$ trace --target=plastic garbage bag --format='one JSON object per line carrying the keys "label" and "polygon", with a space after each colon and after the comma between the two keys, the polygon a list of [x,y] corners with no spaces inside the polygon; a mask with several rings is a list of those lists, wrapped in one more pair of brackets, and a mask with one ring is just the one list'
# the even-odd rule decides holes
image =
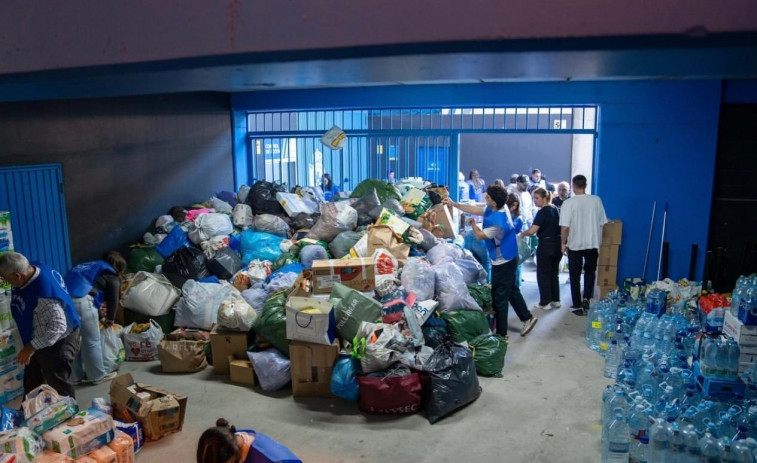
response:
{"label": "plastic garbage bag", "polygon": [[328,259],[328,253],[322,246],[316,245],[307,245],[301,249],[299,256],[300,261],[305,269],[310,269],[314,260],[323,260]]}
{"label": "plastic garbage bag", "polygon": [[213,259],[213,258],[219,250],[229,247],[229,236],[217,236],[202,242],[199,247],[203,252],[206,256],[208,260]]}
{"label": "plastic garbage bag", "polygon": [[245,265],[251,261],[257,259],[262,261],[266,260],[273,262],[282,254],[280,247],[281,237],[276,235],[255,231],[248,229],[241,234],[241,245],[242,263]]}
{"label": "plastic garbage bag", "polygon": [[163,330],[155,320],[151,319],[147,330],[136,332],[141,326],[135,323],[131,324],[123,328],[123,339],[127,361],[151,361],[157,359],[157,347],[164,334]]}
{"label": "plastic garbage bag", "polygon": [[239,203],[245,203],[249,194],[251,190],[250,186],[245,185],[241,185],[237,194],[237,199]]}
{"label": "plastic garbage bag", "polygon": [[289,226],[283,219],[277,216],[269,214],[262,214],[256,216],[253,224],[256,231],[282,236],[289,236]]}
{"label": "plastic garbage bag", "polygon": [[433,298],[435,293],[435,271],[425,259],[416,257],[409,257],[403,268],[401,276],[402,286],[406,291],[415,293],[419,301],[421,301]]}
{"label": "plastic garbage bag", "polygon": [[405,211],[401,204],[399,200],[391,198],[385,201],[380,205],[373,208],[368,213],[374,221],[379,217],[383,209],[385,209],[391,212],[400,217],[405,216]]}
{"label": "plastic garbage bag", "polygon": [[218,325],[223,328],[228,330],[246,332],[250,330],[254,321],[257,316],[257,312],[245,300],[238,291],[232,290],[230,298],[223,301],[218,310]]}
{"label": "plastic garbage bag", "polygon": [[162,266],[162,273],[172,284],[178,288],[182,288],[185,282],[190,279],[197,280],[204,278],[210,275],[207,266],[207,259],[205,255],[201,250],[191,247],[182,247],[170,255],[165,261]]}
{"label": "plastic garbage bag", "polygon": [[526,237],[516,236],[518,251],[519,264],[528,259],[533,254],[533,250],[531,246],[531,237]]}
{"label": "plastic garbage bag", "polygon": [[362,322],[372,322],[378,320],[381,315],[382,306],[378,301],[340,283],[335,283],[332,289],[329,300],[333,304],[336,323],[336,328],[340,338],[350,342],[354,339],[360,327]]}
{"label": "plastic garbage bag", "polygon": [[461,271],[466,285],[475,284],[485,284],[488,279],[488,274],[487,272],[480,263],[471,257],[471,259],[457,259],[454,263]]}
{"label": "plastic garbage bag", "polygon": [[251,284],[251,285],[257,282],[266,280],[271,273],[272,273],[273,267],[272,263],[269,261],[256,259],[252,261],[247,264],[247,268],[245,272],[247,275]]}
{"label": "plastic garbage bag", "polygon": [[250,228],[253,224],[253,215],[251,207],[249,205],[240,203],[235,206],[232,212],[232,217],[233,225],[243,230]]}
{"label": "plastic garbage bag", "polygon": [[350,205],[360,214],[368,214],[371,210],[375,208],[381,204],[379,200],[375,188],[373,190],[359,198],[359,199]]}
{"label": "plastic garbage bag", "polygon": [[481,311],[461,310],[456,310],[442,313],[441,317],[447,322],[447,326],[453,341],[458,343],[469,342],[478,336],[491,333],[490,326],[485,314]]}
{"label": "plastic garbage bag", "polygon": [[186,328],[198,328],[204,330],[211,330],[217,322],[218,309],[222,301],[230,297],[231,286],[228,284],[200,283],[193,280],[188,280],[182,288],[182,297],[176,306],[175,322],[175,326]]}
{"label": "plastic garbage bag", "polygon": [[267,349],[259,352],[248,352],[247,354],[252,365],[259,383],[262,390],[267,392],[274,391],[284,388],[291,380],[290,360],[282,354],[277,349]]}
{"label": "plastic garbage bag", "polygon": [[114,324],[110,327],[101,329],[100,334],[101,346],[102,350],[103,368],[106,373],[117,371],[122,363],[125,361],[125,348],[121,337],[123,333],[123,327]]}
{"label": "plastic garbage bag", "polygon": [[329,245],[329,250],[334,258],[341,258],[349,254],[351,249],[363,235],[363,233],[351,231],[340,232]]}
{"label": "plastic garbage bag", "polygon": [[401,200],[401,196],[399,191],[394,184],[375,179],[366,179],[357,185],[357,186],[353,191],[351,195],[352,198],[360,198],[374,190],[382,204],[389,199]]}
{"label": "plastic garbage bag", "polygon": [[155,271],[155,267],[162,264],[164,262],[164,258],[156,251],[154,247],[148,247],[139,246],[135,247],[132,247],[129,253],[127,265],[127,273],[136,273],[140,271],[151,273]]}
{"label": "plastic garbage bag", "polygon": [[431,232],[421,227],[420,232],[423,238],[419,246],[424,252],[427,252],[434,247],[439,244],[438,238],[434,236]]}
{"label": "plastic garbage bag", "polygon": [[436,348],[426,363],[426,370],[431,372],[430,377],[430,392],[424,396],[424,406],[428,421],[432,424],[444,417],[476,400],[480,396],[481,392],[472,352],[466,347],[456,345],[446,342]]}
{"label": "plastic garbage bag", "polygon": [[482,285],[478,284],[470,284],[467,286],[470,295],[483,310],[490,310],[494,307],[492,305],[491,286],[488,284]]}
{"label": "plastic garbage bag", "polygon": [[359,387],[356,376],[360,369],[360,361],[348,355],[341,355],[339,359],[333,367],[330,383],[330,390],[335,396],[351,402],[357,402],[359,397]]}
{"label": "plastic garbage bag", "polygon": [[429,347],[434,348],[443,343],[445,338],[449,336],[447,325],[443,318],[436,316],[431,316],[422,327],[425,343]]}
{"label": "plastic garbage bag", "polygon": [[210,206],[218,213],[227,214],[232,214],[233,210],[233,206],[226,201],[214,196],[209,199]]}
{"label": "plastic garbage bag", "polygon": [[237,253],[228,247],[225,247],[215,253],[214,257],[208,261],[207,267],[210,272],[222,280],[227,280],[233,277],[233,275],[243,267],[241,260]]}
{"label": "plastic garbage bag", "polygon": [[444,262],[448,262],[455,261],[463,257],[463,251],[457,246],[451,243],[443,242],[432,248],[427,252],[427,258],[431,264],[435,266]]}
{"label": "plastic garbage bag", "polygon": [[469,250],[474,257],[483,267],[487,272],[489,275],[491,271],[491,260],[487,249],[484,240],[480,240],[476,239],[472,231],[468,231],[464,237],[464,249]]}
{"label": "plastic garbage bag", "polygon": [[147,231],[143,236],[142,241],[147,245],[152,246],[156,246],[160,244],[167,236],[167,234],[154,234]]}
{"label": "plastic garbage bag", "polygon": [[282,268],[295,263],[299,263],[298,257],[290,251],[290,252],[280,254],[278,258],[274,261],[272,267],[274,270],[278,270]]}
{"label": "plastic garbage bag", "polygon": [[260,282],[258,285],[246,290],[241,293],[245,301],[259,313],[263,310],[264,305],[268,297],[268,293]]}
{"label": "plastic garbage bag", "polygon": [[180,292],[178,288],[174,287],[168,279],[163,275],[144,272],[138,272],[131,281],[128,286],[121,299],[121,305],[143,315],[156,317],[167,314],[171,308],[180,297]]}
{"label": "plastic garbage bag", "polygon": [[381,323],[377,324],[362,322],[356,336],[356,341],[354,347],[360,360],[362,369],[364,373],[368,373],[385,370],[393,364],[399,361],[401,354],[407,350],[408,340],[394,325]]}
{"label": "plastic garbage bag", "polygon": [[357,226],[357,211],[349,206],[344,206],[341,210],[337,210],[335,206],[333,207],[324,208],[323,213],[314,226],[310,229],[307,238],[331,242],[340,232],[352,230]]}
{"label": "plastic garbage bag", "polygon": [[428,345],[423,345],[414,349],[409,349],[401,354],[399,358],[400,363],[416,370],[423,370],[427,361],[433,353],[433,348]]}
{"label": "plastic garbage bag", "polygon": [[289,291],[279,291],[268,298],[264,304],[263,308],[253,323],[253,328],[257,334],[270,343],[286,356],[289,352],[289,340],[286,339],[286,319],[285,304]]}
{"label": "plastic garbage bag", "polygon": [[292,227],[296,230],[309,229],[313,227],[315,223],[315,219],[311,215],[304,213],[300,213],[292,218]]}
{"label": "plastic garbage bag", "polygon": [[434,267],[437,299],[439,302],[438,310],[441,312],[464,309],[481,311],[481,308],[470,295],[461,271],[453,262],[446,262]]}
{"label": "plastic garbage bag", "polygon": [[266,285],[266,290],[270,296],[271,295],[282,290],[288,290],[292,288],[296,279],[297,279],[299,272],[283,272],[273,275],[270,280]]}
{"label": "plastic garbage bag", "polygon": [[193,225],[191,225],[188,234],[189,240],[198,246],[202,242],[210,239],[216,236],[229,235],[233,232],[233,226],[228,215],[217,213],[208,213],[198,216],[195,220]]}
{"label": "plastic garbage bag", "polygon": [[278,215],[286,213],[276,198],[276,193],[285,189],[266,181],[257,181],[252,187],[247,197],[245,202],[250,205],[255,215],[262,214],[271,214]]}
{"label": "plastic garbage bag", "polygon": [[501,336],[497,334],[487,334],[478,336],[469,342],[469,346],[472,350],[477,373],[483,376],[502,377],[501,373],[504,365],[507,348],[507,341]]}

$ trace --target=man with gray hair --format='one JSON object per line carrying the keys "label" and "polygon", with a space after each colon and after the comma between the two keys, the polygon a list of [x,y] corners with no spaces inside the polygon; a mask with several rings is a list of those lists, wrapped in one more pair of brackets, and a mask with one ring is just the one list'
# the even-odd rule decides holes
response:
{"label": "man with gray hair", "polygon": [[45,382],[60,394],[75,398],[75,390],[70,378],[72,370],[72,364],[78,353],[80,345],[79,335],[80,321],[66,288],[62,275],[46,265],[35,262],[30,263],[24,255],[14,252],[8,252],[0,257],[0,278],[8,282],[12,287],[11,311],[24,346],[17,356],[18,363],[26,366],[24,376],[24,389],[26,394]]}

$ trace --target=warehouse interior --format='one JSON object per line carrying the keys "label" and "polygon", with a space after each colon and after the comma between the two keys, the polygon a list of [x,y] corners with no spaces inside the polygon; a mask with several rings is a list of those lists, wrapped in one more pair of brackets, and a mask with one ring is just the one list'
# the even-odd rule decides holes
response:
{"label": "warehouse interior", "polygon": [[[562,181],[579,172],[590,178],[590,191],[602,198],[608,217],[623,221],[623,240],[618,259],[618,279],[642,276],[652,204],[667,205],[666,239],[670,244],[668,275],[675,280],[690,275],[691,245],[698,244],[693,275],[700,281],[708,269],[716,291],[730,291],[740,273],[757,270],[754,234],[757,194],[757,6],[749,1],[695,2],[684,10],[674,2],[647,4],[590,1],[504,4],[487,0],[472,8],[451,0],[432,2],[369,1],[355,4],[296,1],[262,4],[189,2],[71,5],[64,9],[13,2],[0,18],[0,176],[0,211],[12,203],[29,205],[29,215],[13,235],[35,257],[56,263],[61,270],[138,241],[152,221],[175,205],[206,201],[216,190],[233,190],[267,175],[255,165],[255,130],[248,125],[250,114],[343,111],[464,108],[596,108],[596,125],[573,135],[588,137],[590,173],[564,163],[554,167]],[[546,313],[528,338],[512,333],[503,378],[484,378],[482,399],[433,427],[421,417],[366,417],[338,399],[293,400],[286,392],[267,394],[233,385],[208,370],[190,375],[164,375],[157,364],[125,364],[121,371],[190,396],[185,430],[143,448],[139,461],[192,461],[198,436],[221,415],[242,428],[256,428],[291,447],[304,461],[484,461],[501,454],[509,461],[589,461],[599,455],[601,393],[608,381],[601,377],[602,359],[584,346],[585,319],[560,311]],[[524,137],[521,149],[528,151],[528,137],[553,137],[564,150],[576,149],[562,126],[505,128],[497,135],[430,127],[426,136],[450,138],[454,154],[439,178],[451,185],[458,173],[477,167],[488,182],[514,173],[489,174],[492,156],[472,164],[462,148],[477,137]],[[33,208],[46,186],[25,184],[15,176],[20,168],[53,165],[60,173],[49,203],[58,205],[48,218],[36,216]],[[349,137],[401,137],[395,129],[366,133],[364,126],[346,130]],[[108,384],[80,388],[80,401],[107,395]],[[543,166],[524,158],[512,167],[522,173],[535,166],[550,174],[549,157]],[[538,298],[536,283],[526,280],[523,291],[530,307]],[[651,228],[659,235],[664,220],[658,211]],[[562,303],[569,307],[569,291],[562,276]],[[656,263],[661,249],[652,247],[648,261]],[[708,263],[705,250],[722,250]],[[366,152],[366,161],[374,162],[379,154]],[[325,131],[318,125],[303,136]]]}

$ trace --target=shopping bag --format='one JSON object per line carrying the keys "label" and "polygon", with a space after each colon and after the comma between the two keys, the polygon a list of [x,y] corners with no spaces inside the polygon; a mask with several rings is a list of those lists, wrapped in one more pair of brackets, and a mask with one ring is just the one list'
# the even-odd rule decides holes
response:
{"label": "shopping bag", "polygon": [[170,283],[166,276],[139,271],[136,275],[127,288],[121,300],[121,305],[126,308],[131,309],[140,314],[155,317],[167,314],[171,308],[178,299],[180,295],[180,291]]}
{"label": "shopping bag", "polygon": [[134,323],[124,328],[123,340],[125,349],[126,361],[149,361],[154,360],[157,356],[157,347],[164,334],[159,324],[151,319],[149,326],[145,331],[137,332],[137,329],[142,327]]}
{"label": "shopping bag", "polygon": [[382,306],[378,301],[340,283],[335,283],[332,289],[329,300],[334,306],[334,311],[337,332],[341,338],[351,342],[357,333],[362,321],[371,322],[376,321],[381,315]]}
{"label": "shopping bag", "polygon": [[421,407],[421,383],[418,373],[411,372],[407,367],[397,369],[397,373],[393,372],[367,375],[358,375],[357,380],[360,390],[358,405],[361,411],[371,414],[410,414],[418,412]]}
{"label": "shopping bag", "polygon": [[287,339],[327,345],[331,345],[336,337],[336,325],[333,306],[332,302],[306,297],[290,297],[286,303],[286,335]]}
{"label": "shopping bag", "polygon": [[121,336],[124,328],[119,325],[113,325],[110,327],[100,329],[100,335],[102,351],[103,365],[105,371],[109,373],[118,370],[120,366],[125,360],[125,348]]}
{"label": "shopping bag", "polygon": [[170,340],[164,339],[159,342],[157,350],[158,357],[160,361],[163,373],[189,373],[199,371],[205,369],[208,365],[205,352],[207,341],[197,340]]}

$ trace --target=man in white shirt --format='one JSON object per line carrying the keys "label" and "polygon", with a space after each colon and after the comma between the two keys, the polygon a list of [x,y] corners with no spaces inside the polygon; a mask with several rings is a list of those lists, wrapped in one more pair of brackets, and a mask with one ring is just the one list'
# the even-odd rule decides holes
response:
{"label": "man in white shirt", "polygon": [[[560,217],[562,252],[568,254],[568,261],[573,313],[577,315],[585,315],[588,310],[589,301],[593,296],[599,247],[601,243],[601,234],[602,227],[607,221],[602,201],[598,196],[586,194],[587,178],[582,175],[577,175],[572,180],[574,196],[564,201],[561,208]],[[580,276],[582,268],[584,272],[584,283],[583,298],[581,297]]]}
{"label": "man in white shirt", "polygon": [[532,224],[536,213],[531,193],[528,192],[528,188],[530,184],[528,175],[522,175],[517,178],[516,186],[520,201],[520,206],[521,216],[524,222],[524,229],[529,228]]}

